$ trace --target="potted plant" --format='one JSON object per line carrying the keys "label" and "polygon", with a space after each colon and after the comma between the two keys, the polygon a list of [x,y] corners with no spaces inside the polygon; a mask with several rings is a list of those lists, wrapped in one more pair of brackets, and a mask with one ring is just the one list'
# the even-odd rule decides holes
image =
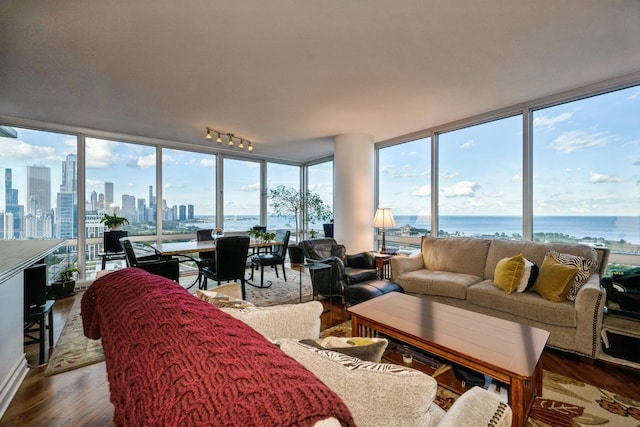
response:
{"label": "potted plant", "polygon": [[127,218],[119,216],[114,213],[112,216],[107,213],[105,213],[100,221],[102,223],[111,230],[121,230],[123,224],[130,224]]}
{"label": "potted plant", "polygon": [[55,281],[51,283],[51,293],[50,297],[54,299],[59,299],[71,296],[74,292],[76,281],[75,282],[76,275],[79,271],[75,264],[69,264],[58,273],[58,277]]}
{"label": "potted plant", "polygon": [[310,191],[304,193],[291,187],[286,187],[281,185],[273,189],[268,189],[268,196],[273,213],[278,216],[293,216],[295,220],[295,244],[291,244],[288,249],[290,262],[298,264],[304,262],[304,256],[301,248],[297,245],[300,234],[300,228],[299,215],[306,206],[307,213],[307,221],[310,222],[331,217],[331,210],[327,204],[323,202],[319,195]]}

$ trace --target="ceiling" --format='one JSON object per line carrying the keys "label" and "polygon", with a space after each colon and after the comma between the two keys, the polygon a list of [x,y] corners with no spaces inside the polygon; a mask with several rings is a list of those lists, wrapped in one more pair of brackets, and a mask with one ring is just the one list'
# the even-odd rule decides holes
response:
{"label": "ceiling", "polygon": [[0,116],[199,145],[216,145],[204,139],[206,126],[252,140],[256,156],[302,162],[332,154],[335,135],[363,132],[380,141],[596,82],[640,71],[640,0],[395,0],[138,0],[64,0],[49,2],[33,0],[4,0],[0,2]]}

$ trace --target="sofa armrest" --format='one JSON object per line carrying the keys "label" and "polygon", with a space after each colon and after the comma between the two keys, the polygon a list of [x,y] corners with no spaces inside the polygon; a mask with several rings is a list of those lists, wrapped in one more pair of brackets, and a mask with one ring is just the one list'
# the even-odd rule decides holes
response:
{"label": "sofa armrest", "polygon": [[418,270],[424,268],[424,265],[422,253],[418,253],[410,256],[395,256],[390,259],[392,277],[392,281],[396,281],[396,277],[400,276],[405,273],[411,271]]}
{"label": "sofa armrest", "polygon": [[494,394],[480,387],[473,387],[460,396],[437,425],[437,427],[456,427],[465,425],[490,426],[511,426],[512,420],[512,412],[510,407]]}
{"label": "sofa armrest", "polygon": [[593,359],[597,358],[600,351],[600,332],[602,325],[606,300],[606,293],[600,285],[599,275],[595,274],[579,289],[575,299],[575,307],[577,318],[577,325],[575,338],[577,348],[591,349],[589,354],[582,354]]}

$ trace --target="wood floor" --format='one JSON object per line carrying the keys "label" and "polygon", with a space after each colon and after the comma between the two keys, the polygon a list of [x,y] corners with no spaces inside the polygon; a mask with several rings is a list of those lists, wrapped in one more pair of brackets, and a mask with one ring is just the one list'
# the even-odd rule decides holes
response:
{"label": "wood floor", "polygon": [[[30,345],[25,347],[28,362],[31,367],[27,376],[0,422],[0,426],[45,426],[49,427],[64,426],[113,426],[113,408],[109,400],[109,392],[104,362],[48,377],[43,376],[45,365],[36,367],[38,360],[38,345]],[[556,351],[546,350],[542,358],[543,368],[585,382],[622,395],[640,401],[640,371],[601,362],[594,364],[586,363],[578,358]],[[78,296],[56,301],[54,308],[54,336],[57,341],[73,302]],[[329,307],[329,311],[323,315],[321,327],[325,328],[339,323],[347,319],[339,307]]]}

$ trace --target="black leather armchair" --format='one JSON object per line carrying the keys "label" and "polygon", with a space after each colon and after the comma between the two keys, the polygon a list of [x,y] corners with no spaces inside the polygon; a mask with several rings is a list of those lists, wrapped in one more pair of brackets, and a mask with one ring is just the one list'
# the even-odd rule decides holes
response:
{"label": "black leather armchair", "polygon": [[337,243],[335,239],[332,238],[308,239],[299,243],[304,253],[307,262],[318,262],[332,265],[331,280],[326,289],[318,289],[318,293],[327,296],[333,296],[337,295],[344,298],[346,287],[354,284],[378,279],[374,256],[369,252],[363,252],[351,255],[347,254],[344,246]]}

